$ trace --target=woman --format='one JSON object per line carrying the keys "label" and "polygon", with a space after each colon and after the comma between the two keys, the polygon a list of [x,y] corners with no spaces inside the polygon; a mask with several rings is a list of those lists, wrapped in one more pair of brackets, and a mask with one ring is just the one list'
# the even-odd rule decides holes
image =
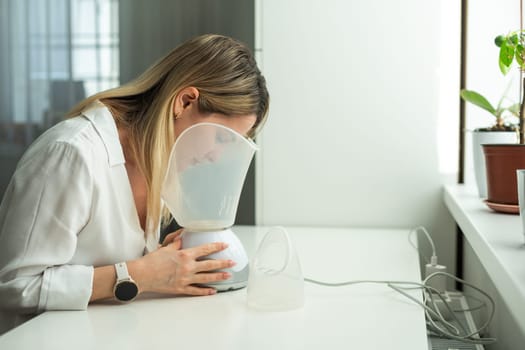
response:
{"label": "woman", "polygon": [[197,261],[199,257],[225,249],[227,245],[218,242],[181,250],[178,230],[168,235],[161,246],[157,245],[162,217],[167,217],[160,198],[161,187],[171,149],[178,135],[191,125],[205,121],[225,125],[248,137],[253,137],[263,124],[267,114],[269,99],[264,80],[248,48],[233,39],[217,35],[204,35],[190,40],[178,47],[131,83],[90,96],[71,111],[67,120],[56,125],[35,141],[20,160],[0,207],[0,333],[45,310],[85,309],[90,301],[113,297],[122,300],[132,299],[138,293],[147,291],[174,294],[201,295],[215,294],[215,290],[197,285],[230,278],[228,272],[209,272],[232,267],[236,262],[224,260]]}

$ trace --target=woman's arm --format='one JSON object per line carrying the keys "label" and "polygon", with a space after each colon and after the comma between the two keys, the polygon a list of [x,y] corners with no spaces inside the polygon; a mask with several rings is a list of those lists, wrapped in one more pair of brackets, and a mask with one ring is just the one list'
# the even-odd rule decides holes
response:
{"label": "woman's arm", "polygon": [[94,267],[82,265],[67,265],[75,253],[78,240],[78,234],[89,219],[91,207],[92,177],[89,168],[89,163],[78,150],[66,143],[54,142],[42,146],[37,149],[30,148],[19,164],[4,196],[0,209],[0,309],[22,314],[34,313],[50,309],[84,309],[89,301]]}
{"label": "woman's arm", "polygon": [[[232,276],[227,272],[208,272],[210,271],[232,267],[236,264],[230,260],[211,260],[197,261],[197,258],[211,254],[227,248],[227,244],[218,242],[181,250],[181,239],[173,239],[170,243],[166,244],[167,238],[164,243],[166,245],[151,253],[139,259],[127,262],[128,272],[139,287],[139,292],[155,292],[173,294],[202,295],[208,295],[216,293],[213,288],[196,287],[192,284],[203,284],[227,279]],[[100,299],[113,297],[113,288],[116,281],[116,275],[114,266],[105,266],[95,268],[90,302]]]}

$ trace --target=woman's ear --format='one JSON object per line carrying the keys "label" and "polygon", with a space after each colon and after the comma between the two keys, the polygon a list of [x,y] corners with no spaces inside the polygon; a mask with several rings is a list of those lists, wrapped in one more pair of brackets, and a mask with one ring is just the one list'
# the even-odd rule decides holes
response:
{"label": "woman's ear", "polygon": [[193,87],[186,87],[179,92],[175,98],[174,109],[174,115],[178,117],[182,114],[184,110],[192,105],[197,102],[199,96],[199,92],[197,88]]}

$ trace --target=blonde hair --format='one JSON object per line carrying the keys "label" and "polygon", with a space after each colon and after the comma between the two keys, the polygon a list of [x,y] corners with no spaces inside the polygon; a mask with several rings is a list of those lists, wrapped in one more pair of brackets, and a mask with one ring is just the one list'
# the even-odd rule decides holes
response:
{"label": "blonde hair", "polygon": [[112,111],[117,125],[127,129],[132,151],[147,183],[147,208],[146,232],[148,233],[158,226],[161,215],[160,194],[170,152],[175,140],[173,125],[173,106],[175,98],[182,89],[192,86],[199,90],[198,105],[202,113],[219,113],[231,116],[255,114],[257,119],[248,136],[254,137],[266,120],[269,104],[269,96],[264,79],[249,49],[237,40],[221,35],[208,34],[196,37],[180,45],[134,80],[122,86],[95,94],[82,101],[68,113],[68,117],[77,116],[94,101],[100,100]]}

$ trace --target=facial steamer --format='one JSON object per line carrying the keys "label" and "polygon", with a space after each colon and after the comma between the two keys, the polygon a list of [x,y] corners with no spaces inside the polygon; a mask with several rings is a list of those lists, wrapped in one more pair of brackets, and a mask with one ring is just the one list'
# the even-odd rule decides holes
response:
{"label": "facial steamer", "polygon": [[229,259],[236,262],[235,266],[225,270],[231,273],[232,277],[225,281],[211,283],[207,285],[221,291],[245,287],[248,280],[248,257],[241,242],[231,229],[234,223],[241,191],[249,166],[257,147],[253,142],[231,129],[221,125],[212,123],[200,123],[190,127],[179,135],[172,150],[162,192],[162,197],[167,207],[179,225],[183,227],[182,240],[182,249],[213,242],[224,242],[228,244],[228,248],[220,252],[209,255],[203,259]]}

